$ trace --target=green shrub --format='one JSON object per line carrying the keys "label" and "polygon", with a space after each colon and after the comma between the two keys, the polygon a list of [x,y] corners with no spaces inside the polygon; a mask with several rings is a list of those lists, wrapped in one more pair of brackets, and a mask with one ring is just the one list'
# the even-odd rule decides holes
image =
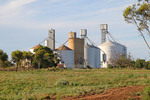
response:
{"label": "green shrub", "polygon": [[56,86],[64,86],[69,85],[69,81],[68,81],[65,79],[58,79],[60,80],[56,81]]}
{"label": "green shrub", "polygon": [[88,69],[93,69],[88,65],[85,67]]}
{"label": "green shrub", "polygon": [[147,78],[147,74],[144,74],[143,77],[146,78]]}
{"label": "green shrub", "polygon": [[129,74],[128,75],[129,78],[133,78],[134,77],[133,73]]}
{"label": "green shrub", "polygon": [[72,86],[77,86],[81,85],[77,82],[69,84]]}
{"label": "green shrub", "polygon": [[141,96],[141,92],[137,92],[137,93],[134,94],[137,95],[139,96],[140,94]]}
{"label": "green shrub", "polygon": [[52,67],[48,69],[51,71],[59,71],[65,69],[63,68],[62,68],[58,66],[56,67]]}
{"label": "green shrub", "polygon": [[110,64],[108,64],[107,68],[110,69],[112,69],[114,67]]}
{"label": "green shrub", "polygon": [[148,69],[149,71],[150,67],[150,65],[149,63],[146,67],[146,69]]}
{"label": "green shrub", "polygon": [[135,68],[142,68],[142,66],[140,62],[140,59],[137,59],[135,63]]}
{"label": "green shrub", "polygon": [[146,68],[146,66],[148,66],[144,59],[137,59],[135,63],[135,66],[133,67],[138,68]]}
{"label": "green shrub", "polygon": [[142,97],[144,100],[150,100],[150,86],[149,86],[145,88],[143,92]]}

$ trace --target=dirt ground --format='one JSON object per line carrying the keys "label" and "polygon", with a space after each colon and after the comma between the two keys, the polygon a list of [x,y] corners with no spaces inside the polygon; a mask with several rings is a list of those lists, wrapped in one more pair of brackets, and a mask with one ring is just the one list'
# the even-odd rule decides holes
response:
{"label": "dirt ground", "polygon": [[70,97],[64,99],[66,100],[142,100],[140,95],[138,95],[141,91],[142,93],[142,91],[144,87],[142,86],[130,86],[128,87],[123,87],[116,89],[109,89],[104,91],[103,93],[99,94],[87,94],[83,96],[75,97]]}

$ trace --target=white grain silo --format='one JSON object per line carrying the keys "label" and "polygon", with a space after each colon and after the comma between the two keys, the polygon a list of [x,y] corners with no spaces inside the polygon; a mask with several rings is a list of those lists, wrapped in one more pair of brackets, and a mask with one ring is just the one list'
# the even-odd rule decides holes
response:
{"label": "white grain silo", "polygon": [[98,46],[101,50],[101,56],[100,54],[101,58],[101,68],[107,68],[108,64],[111,64],[111,62],[114,58],[115,60],[117,56],[118,57],[122,55],[123,55],[127,56],[127,47],[116,42],[114,42],[110,40],[107,41],[102,44]]}
{"label": "white grain silo", "polygon": [[86,44],[84,46],[84,53],[85,67],[89,65],[91,68],[100,68],[100,49],[97,47],[92,45]]}
{"label": "white grain silo", "polygon": [[[100,49],[97,47],[93,45],[94,44],[90,42],[92,41],[87,37],[87,30],[85,29],[81,29],[80,32],[81,38],[84,39],[85,44],[84,45],[84,67],[87,68],[85,67],[90,66],[92,68],[99,68],[100,66]],[[89,41],[92,45],[88,44]]]}
{"label": "white grain silo", "polygon": [[68,68],[73,69],[74,67],[74,51],[67,47],[68,46],[63,45],[61,46],[60,47],[56,49],[58,59],[59,57],[62,63],[63,63],[65,68]]}

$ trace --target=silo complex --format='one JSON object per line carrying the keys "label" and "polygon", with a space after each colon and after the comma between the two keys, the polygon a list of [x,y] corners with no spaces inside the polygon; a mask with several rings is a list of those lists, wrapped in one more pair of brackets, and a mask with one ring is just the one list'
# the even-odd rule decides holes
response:
{"label": "silo complex", "polygon": [[76,38],[76,33],[74,32],[70,32],[69,35],[68,43],[68,47],[72,49],[73,51],[74,49],[74,68],[84,68],[84,39]]}
{"label": "silo complex", "polygon": [[92,68],[100,68],[100,49],[97,47],[92,45],[86,44],[84,46],[84,53],[85,67],[88,66],[90,66]]}
{"label": "silo complex", "polygon": [[[77,36],[76,32],[70,32],[69,35],[68,43],[68,47],[67,48],[64,44],[68,42],[66,42],[60,47],[57,50],[56,48],[57,55],[60,59],[64,66],[64,67],[69,68],[77,68],[75,69],[85,68],[88,66],[90,66],[92,68],[107,68],[108,64],[112,64],[112,60],[115,59],[120,56],[124,55],[127,56],[127,47],[116,42],[108,31],[108,25],[106,24],[102,24],[101,27],[101,45],[97,46],[87,37],[87,30],[85,29],[81,29],[80,32],[81,38],[77,38]],[[48,35],[49,35],[48,39],[45,40],[45,46],[47,46],[52,50],[55,52],[55,31],[54,29],[50,29]],[[113,41],[106,39],[106,35],[110,35],[110,36],[113,40]]]}
{"label": "silo complex", "polygon": [[111,63],[112,60],[118,58],[116,57],[121,57],[123,55],[127,56],[127,47],[116,42],[114,42],[110,40],[107,41],[102,44],[98,46],[101,50],[101,56],[100,54],[101,58],[101,68],[107,68],[108,64],[112,64]]}

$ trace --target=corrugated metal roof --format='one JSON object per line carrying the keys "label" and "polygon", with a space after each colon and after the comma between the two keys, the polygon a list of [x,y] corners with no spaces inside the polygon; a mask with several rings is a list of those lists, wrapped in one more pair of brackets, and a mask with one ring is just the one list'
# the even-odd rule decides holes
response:
{"label": "corrugated metal roof", "polygon": [[98,47],[93,45],[86,44],[85,43],[84,48],[87,48],[92,47],[90,48],[95,48],[100,49]]}
{"label": "corrugated metal roof", "polygon": [[59,47],[55,50],[73,50],[68,47],[64,45],[63,45]]}
{"label": "corrugated metal roof", "polygon": [[121,46],[125,46],[119,43],[115,42],[114,42],[110,40],[107,41],[100,45],[101,46],[107,46],[105,45],[110,46],[117,46],[115,45]]}

